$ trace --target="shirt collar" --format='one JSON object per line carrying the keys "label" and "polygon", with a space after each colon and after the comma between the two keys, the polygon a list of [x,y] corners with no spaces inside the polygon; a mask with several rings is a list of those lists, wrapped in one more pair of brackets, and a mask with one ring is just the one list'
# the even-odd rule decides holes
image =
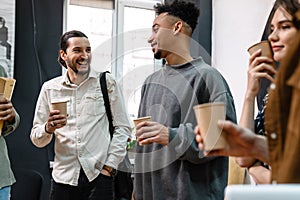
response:
{"label": "shirt collar", "polygon": [[[61,85],[73,85],[70,81],[67,74],[67,70],[64,75],[62,77],[61,81]],[[89,75],[87,79],[93,78],[97,78],[99,75],[100,74],[91,68],[90,71]]]}

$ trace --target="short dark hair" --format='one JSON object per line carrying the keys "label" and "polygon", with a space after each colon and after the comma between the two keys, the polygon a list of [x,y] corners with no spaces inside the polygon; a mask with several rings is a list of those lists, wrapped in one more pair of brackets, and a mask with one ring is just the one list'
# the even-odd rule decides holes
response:
{"label": "short dark hair", "polygon": [[[59,44],[60,50],[63,50],[65,53],[68,46],[68,39],[74,37],[83,37],[88,38],[85,34],[80,31],[76,30],[72,30],[72,31],[65,32],[61,37],[60,39],[60,43]],[[59,64],[66,68],[67,68],[65,61],[61,58],[60,53],[58,56],[58,60]]]}
{"label": "short dark hair", "polygon": [[200,14],[200,12],[199,8],[196,7],[194,3],[183,1],[175,0],[173,3],[169,4],[161,4],[159,3],[154,6],[155,11],[157,15],[160,15],[162,13],[168,13],[170,15],[177,17],[186,23],[191,27],[192,31],[193,32],[198,22],[198,18]]}

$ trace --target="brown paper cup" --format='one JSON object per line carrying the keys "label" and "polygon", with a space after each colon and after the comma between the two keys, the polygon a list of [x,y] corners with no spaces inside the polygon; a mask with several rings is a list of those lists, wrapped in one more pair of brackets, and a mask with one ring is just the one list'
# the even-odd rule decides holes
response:
{"label": "brown paper cup", "polygon": [[134,125],[137,126],[138,123],[145,121],[151,121],[151,116],[148,116],[139,118],[133,120]]}
{"label": "brown paper cup", "polygon": [[52,103],[52,110],[59,110],[61,115],[62,114],[63,114],[67,116],[68,115],[67,112],[67,102],[69,101],[64,101],[66,102],[58,102]]}
{"label": "brown paper cup", "polygon": [[217,102],[215,103],[209,103],[197,105],[193,107],[197,121],[198,126],[203,137],[204,143],[204,147],[206,151],[217,149],[222,149],[226,147],[226,140],[223,134],[222,135],[222,131],[217,125],[217,121],[220,120],[225,120],[225,104],[221,102]]}
{"label": "brown paper cup", "polygon": [[[268,57],[272,59],[273,59],[273,52],[270,44],[269,41],[265,40],[263,41],[262,41],[253,45],[250,47],[248,49],[249,54],[251,55],[256,51],[260,49],[261,49],[261,55],[264,56]],[[272,65],[276,70],[276,66],[274,61]]]}

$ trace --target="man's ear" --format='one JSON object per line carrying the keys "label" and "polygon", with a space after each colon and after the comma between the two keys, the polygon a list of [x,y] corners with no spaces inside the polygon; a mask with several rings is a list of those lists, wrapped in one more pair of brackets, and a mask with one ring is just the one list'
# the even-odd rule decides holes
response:
{"label": "man's ear", "polygon": [[60,57],[64,60],[66,59],[66,53],[62,50],[60,50],[59,53],[60,53]]}
{"label": "man's ear", "polygon": [[180,32],[181,32],[182,26],[183,26],[183,22],[181,21],[177,21],[174,25],[173,31],[174,35],[175,35]]}

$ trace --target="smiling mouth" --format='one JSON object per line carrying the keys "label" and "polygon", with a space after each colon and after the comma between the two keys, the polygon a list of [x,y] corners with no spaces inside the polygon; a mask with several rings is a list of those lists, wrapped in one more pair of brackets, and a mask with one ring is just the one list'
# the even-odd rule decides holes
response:
{"label": "smiling mouth", "polygon": [[151,45],[152,48],[155,48],[153,47],[157,45],[157,42],[152,42]]}
{"label": "smiling mouth", "polygon": [[157,45],[157,43],[153,43],[151,44],[152,50],[152,52],[155,52],[155,48]]}
{"label": "smiling mouth", "polygon": [[83,61],[85,62],[77,62],[77,64],[82,65],[88,65],[88,61]]}
{"label": "smiling mouth", "polygon": [[279,51],[284,48],[282,47],[284,46],[274,46],[272,47],[273,51],[274,52]]}

